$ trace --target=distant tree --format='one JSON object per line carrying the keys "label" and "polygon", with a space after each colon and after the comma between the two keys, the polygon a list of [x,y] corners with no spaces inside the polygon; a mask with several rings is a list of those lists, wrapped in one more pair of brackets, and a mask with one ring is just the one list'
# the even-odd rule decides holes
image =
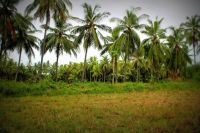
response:
{"label": "distant tree", "polygon": [[111,55],[112,67],[113,72],[112,75],[112,83],[117,83],[118,75],[117,77],[118,73],[117,62],[119,58],[119,57],[121,54],[121,46],[120,41],[117,40],[119,40],[120,30],[119,28],[114,28],[112,31],[110,36],[105,37],[105,45],[103,47],[103,51],[102,49],[101,55],[106,54],[104,53],[109,53],[110,57]]}
{"label": "distant tree", "polygon": [[145,26],[145,30],[144,30],[141,32],[148,36],[148,38],[144,39],[142,43],[142,44],[146,46],[144,46],[147,54],[146,55],[150,66],[151,72],[151,79],[152,81],[155,76],[158,78],[159,78],[159,71],[165,60],[165,59],[167,52],[167,47],[163,44],[162,39],[165,39],[166,36],[165,35],[166,30],[161,28],[161,24],[163,20],[163,19],[158,20],[158,18],[157,17],[155,21],[148,20],[148,25]]}
{"label": "distant tree", "polygon": [[136,11],[141,9],[138,6],[137,8],[133,8],[133,10],[128,10],[126,11],[126,15],[122,18],[124,19],[117,18],[113,18],[112,17],[111,22],[115,22],[116,21],[118,25],[117,25],[116,29],[117,28],[122,32],[118,40],[121,45],[121,50],[124,54],[124,77],[123,79],[125,82],[126,78],[126,66],[127,60],[128,60],[130,55],[140,46],[140,38],[138,34],[137,35],[137,30],[143,27],[143,25],[139,23],[142,18],[146,18],[148,16],[145,14],[143,14],[139,16],[136,15]]}
{"label": "distant tree", "polygon": [[71,39],[75,38],[74,37],[73,35],[65,33],[68,32],[71,27],[71,24],[68,24],[62,21],[57,21],[56,24],[56,28],[49,27],[50,33],[48,34],[47,35],[45,39],[46,44],[45,49],[45,53],[47,49],[48,50],[53,51],[51,50],[55,49],[56,55],[56,80],[57,82],[58,66],[58,62],[60,54],[64,53],[63,52],[63,51],[71,55],[72,54],[76,55],[76,54],[78,47],[74,45],[73,41]]}
{"label": "distant tree", "polygon": [[8,58],[2,58],[2,60],[0,64],[0,78],[3,79],[11,80],[15,78],[14,77],[16,73],[17,63],[13,61],[15,60]]}
{"label": "distant tree", "polygon": [[141,46],[138,50],[133,53],[133,58],[132,56],[133,60],[133,65],[135,69],[136,67],[136,73],[137,73],[136,77],[136,81],[139,82],[140,82],[140,76],[141,78],[140,73],[140,72],[143,67],[146,67],[144,66],[145,64],[144,54],[144,50]]}
{"label": "distant tree", "polygon": [[32,56],[34,56],[34,53],[33,48],[38,49],[40,48],[37,46],[38,38],[30,34],[36,32],[33,29],[34,27],[31,22],[32,19],[29,17],[28,16],[24,17],[18,14],[16,17],[16,22],[15,20],[14,26],[17,30],[16,39],[16,41],[14,45],[11,45],[11,48],[16,48],[19,54],[19,59],[17,68],[15,77],[15,81],[17,81],[18,74],[21,61],[22,50],[24,49],[25,53],[27,54],[29,58]]}
{"label": "distant tree", "polygon": [[[52,13],[54,17],[52,18],[57,19],[64,21],[66,20],[69,15],[68,14],[68,7],[72,8],[72,2],[71,4],[70,0],[34,0],[33,3],[29,4],[26,9],[26,13],[29,14],[32,12],[35,12],[34,15],[35,18],[39,18],[41,22],[45,19],[46,21],[44,26],[45,32],[44,30],[44,35],[43,39],[45,39],[47,34],[48,27],[50,23],[51,18],[52,14],[51,16]],[[43,69],[43,63],[44,53],[45,41],[43,41],[41,47],[41,52],[40,75],[42,75]]]}
{"label": "distant tree", "polygon": [[91,70],[92,76],[95,82],[98,80],[99,82],[101,79],[102,73],[100,69],[100,66],[98,62],[97,57],[91,57],[90,60],[92,64],[92,69]]}
{"label": "distant tree", "polygon": [[82,41],[83,39],[83,47],[85,51],[84,64],[82,77],[82,81],[86,80],[86,63],[88,48],[94,45],[95,48],[100,49],[102,48],[102,46],[100,42],[100,38],[104,39],[103,38],[103,36],[99,30],[107,31],[111,30],[109,29],[111,28],[103,24],[99,24],[100,21],[105,18],[109,16],[111,14],[108,12],[99,12],[100,7],[101,8],[99,5],[95,5],[94,9],[90,4],[85,3],[81,6],[83,6],[84,12],[84,19],[77,18],[75,17],[71,17],[71,19],[72,19],[83,24],[83,25],[74,27],[73,33],[78,33],[78,37],[75,39],[75,43],[79,45]]}
{"label": "distant tree", "polygon": [[195,16],[188,17],[186,18],[187,20],[186,22],[181,24],[181,27],[185,29],[185,32],[187,40],[188,43],[193,46],[194,62],[195,65],[196,63],[196,49],[198,46],[198,41],[200,41],[200,16],[195,15]]}
{"label": "distant tree", "polygon": [[109,70],[109,60],[107,56],[103,56],[103,58],[100,63],[100,67],[102,75],[102,79],[103,77],[102,81],[105,82],[106,80],[107,74]]}
{"label": "distant tree", "polygon": [[171,32],[171,35],[167,38],[168,44],[170,50],[170,54],[169,61],[167,64],[171,73],[170,73],[173,78],[178,78],[183,70],[187,65],[187,63],[191,63],[191,60],[188,54],[188,49],[186,45],[185,38],[185,37],[182,30],[177,28],[172,27],[170,28]]}

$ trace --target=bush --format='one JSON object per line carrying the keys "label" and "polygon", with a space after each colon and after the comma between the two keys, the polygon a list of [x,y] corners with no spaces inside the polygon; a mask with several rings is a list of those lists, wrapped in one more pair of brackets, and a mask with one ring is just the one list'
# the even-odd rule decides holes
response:
{"label": "bush", "polygon": [[197,80],[195,81],[200,81],[200,64],[195,64],[197,65],[193,65],[191,66],[186,68],[185,78],[186,77],[188,79]]}
{"label": "bush", "polygon": [[23,82],[7,81],[3,80],[3,82],[1,79],[0,84],[0,93],[4,94],[2,95],[11,96],[16,96],[33,95],[40,95],[47,91],[47,90],[51,89],[55,89],[56,87],[57,86],[53,83],[48,81],[41,81],[38,83],[27,83]]}

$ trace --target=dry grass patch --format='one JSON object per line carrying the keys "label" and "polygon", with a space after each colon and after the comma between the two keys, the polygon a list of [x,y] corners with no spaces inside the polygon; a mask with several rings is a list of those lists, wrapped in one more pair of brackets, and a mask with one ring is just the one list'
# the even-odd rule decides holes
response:
{"label": "dry grass patch", "polygon": [[196,133],[200,132],[200,107],[199,103],[200,99],[200,91],[196,90],[190,91],[192,90],[161,90],[159,91],[149,91],[118,94],[85,95],[65,96],[54,96],[50,97],[46,96],[31,97],[9,98],[1,97],[0,102],[0,132],[31,133],[42,132],[40,133],[75,132],[121,132],[127,132],[138,133],[142,132],[157,133],[166,132],[170,133],[174,132],[189,133]]}

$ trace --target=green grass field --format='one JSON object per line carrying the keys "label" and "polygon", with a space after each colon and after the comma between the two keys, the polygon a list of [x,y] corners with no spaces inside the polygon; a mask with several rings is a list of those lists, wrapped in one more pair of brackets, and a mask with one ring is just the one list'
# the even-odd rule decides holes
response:
{"label": "green grass field", "polygon": [[[161,83],[148,84],[138,83],[126,83],[114,85],[106,83],[79,83],[68,85],[70,84],[61,83],[50,85],[53,88],[47,89],[43,88],[37,95],[35,91],[30,89],[23,92],[13,91],[14,88],[10,87],[11,93],[5,93],[5,85],[3,88],[1,82],[0,111],[0,133],[75,133],[83,133],[94,132],[100,133],[104,132],[109,133],[116,132],[121,133],[125,133],[129,132],[134,133],[171,133],[175,132],[180,133],[200,133],[200,88],[199,83],[187,82],[165,82]],[[18,83],[18,90],[22,84]]]}

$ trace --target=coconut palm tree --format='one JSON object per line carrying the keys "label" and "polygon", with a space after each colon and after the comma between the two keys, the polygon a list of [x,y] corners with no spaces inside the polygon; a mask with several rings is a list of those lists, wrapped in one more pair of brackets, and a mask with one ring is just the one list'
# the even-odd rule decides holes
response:
{"label": "coconut palm tree", "polygon": [[45,39],[46,44],[45,49],[45,53],[48,50],[50,50],[50,52],[54,49],[55,49],[56,55],[56,82],[57,80],[58,62],[60,54],[63,54],[63,51],[71,55],[72,54],[76,55],[76,50],[77,52],[78,47],[74,45],[72,41],[69,39],[73,39],[74,37],[75,36],[65,33],[68,32],[70,28],[71,30],[72,25],[64,22],[60,20],[59,19],[56,23],[56,28],[48,27],[48,28],[50,31],[49,35],[48,33]]}
{"label": "coconut palm tree", "polygon": [[[59,19],[63,21],[65,21],[68,16],[68,7],[72,8],[72,2],[71,4],[70,0],[34,0],[33,3],[29,4],[26,9],[26,13],[29,14],[34,11],[35,11],[34,16],[35,18],[39,18],[41,22],[45,19],[46,21],[44,27],[45,28],[44,35],[43,39],[47,38],[46,37],[49,24],[50,24],[51,16],[55,16],[52,18],[57,19]],[[41,48],[41,58],[40,75],[42,75],[43,67],[44,50],[45,45],[45,41],[41,42],[44,43]]]}
{"label": "coconut palm tree", "polygon": [[125,82],[126,78],[126,64],[128,59],[129,61],[129,57],[140,45],[140,38],[138,34],[137,35],[137,30],[143,27],[143,26],[144,25],[140,24],[140,20],[147,17],[146,13],[139,16],[136,15],[136,11],[141,9],[138,7],[136,8],[131,9],[133,10],[128,10],[126,11],[126,15],[122,18],[124,19],[117,18],[113,18],[112,17],[111,22],[117,22],[117,24],[118,24],[116,28],[118,28],[120,30],[121,34],[118,40],[121,45],[121,51],[123,51],[124,65],[124,77],[123,79]]}
{"label": "coconut palm tree", "polygon": [[20,67],[22,52],[23,49],[27,55],[30,59],[32,55],[33,56],[34,56],[34,52],[33,49],[39,49],[39,47],[37,45],[38,38],[32,35],[31,34],[35,32],[33,29],[34,27],[31,22],[32,19],[29,17],[28,16],[24,17],[22,15],[18,14],[17,14],[14,25],[15,29],[17,29],[16,39],[16,43],[15,41],[13,46],[12,44],[9,48],[16,48],[19,54],[19,57],[18,64],[15,77],[15,81],[17,81],[19,68]]}
{"label": "coconut palm tree", "polygon": [[117,83],[118,76],[116,75],[118,75],[117,72],[118,74],[117,65],[118,63],[117,62],[119,58],[119,57],[121,54],[121,45],[119,40],[120,30],[119,28],[114,28],[112,31],[110,36],[105,37],[105,45],[103,47],[103,51],[102,49],[101,55],[105,54],[107,51],[111,57],[112,65],[112,71],[113,69],[112,78],[112,83]]}
{"label": "coconut palm tree", "polygon": [[138,50],[133,53],[133,58],[132,56],[133,60],[132,58],[133,62],[134,69],[135,67],[136,69],[136,74],[137,72],[136,81],[139,82],[140,80],[140,70],[143,66],[144,68],[145,63],[144,54],[144,50],[141,46]]}
{"label": "coconut palm tree", "polygon": [[194,62],[195,65],[196,63],[196,47],[198,47],[198,42],[200,39],[200,16],[195,15],[195,16],[188,17],[186,18],[187,20],[185,23],[181,24],[182,28],[186,29],[185,30],[186,35],[187,39],[187,42],[191,45],[193,46]]}
{"label": "coconut palm tree", "polygon": [[[145,49],[146,55],[148,59],[149,65],[150,63],[151,73],[151,80],[153,80],[154,76],[158,76],[156,77],[159,78],[159,70],[165,59],[167,53],[167,49],[165,45],[163,44],[162,39],[165,39],[165,32],[166,30],[161,28],[161,24],[163,20],[163,19],[158,20],[158,18],[157,17],[155,21],[148,20],[148,25],[145,26],[145,30],[144,30],[141,32],[148,36],[147,38],[143,40],[142,44],[145,46],[143,46]],[[155,74],[157,75],[154,75]]]}
{"label": "coconut palm tree", "polygon": [[109,16],[111,14],[108,12],[99,12],[100,7],[101,8],[98,4],[93,7],[90,5],[86,3],[85,2],[82,6],[84,10],[84,19],[76,18],[77,17],[72,17],[70,18],[81,23],[83,24],[80,26],[75,26],[73,32],[73,33],[77,34],[78,32],[78,36],[75,40],[75,44],[80,44],[82,41],[83,39],[83,47],[85,51],[84,64],[82,78],[82,80],[86,80],[86,63],[88,48],[92,46],[92,44],[95,48],[100,49],[102,48],[99,37],[102,38],[103,38],[103,36],[99,30],[107,31],[111,30],[109,29],[111,28],[103,24],[100,24],[100,21],[105,18]]}
{"label": "coconut palm tree", "polygon": [[89,76],[92,76],[95,82],[96,82],[98,78],[100,79],[99,75],[100,77],[102,73],[101,74],[100,66],[98,62],[97,57],[91,57],[90,60],[90,62],[92,66],[91,67],[90,74],[93,74]]}
{"label": "coconut palm tree", "polygon": [[187,65],[187,63],[191,63],[191,60],[188,54],[187,48],[185,40],[185,37],[182,30],[179,28],[170,27],[171,35],[167,38],[169,47],[170,49],[170,54],[169,61],[167,67],[168,65],[170,72],[171,70],[170,76],[171,74],[172,78],[178,78],[180,76],[181,72]]}
{"label": "coconut palm tree", "polygon": [[103,58],[100,63],[100,68],[102,72],[103,79],[102,79],[104,83],[106,80],[107,73],[109,69],[109,60],[107,56],[103,56]]}
{"label": "coconut palm tree", "polygon": [[19,0],[0,0],[0,31],[1,41],[2,39],[0,46],[0,63],[3,55],[4,54],[6,54],[7,46],[10,42],[8,41],[14,40],[16,36],[16,33],[13,25],[14,23],[16,14],[18,14],[15,5],[19,3],[21,1]]}

